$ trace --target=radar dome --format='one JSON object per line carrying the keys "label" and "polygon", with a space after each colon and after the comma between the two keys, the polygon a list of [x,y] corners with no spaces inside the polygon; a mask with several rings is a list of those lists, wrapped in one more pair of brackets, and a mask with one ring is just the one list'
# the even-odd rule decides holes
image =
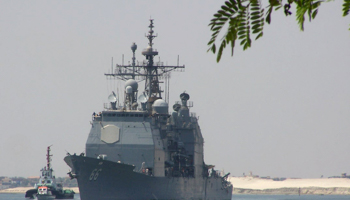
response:
{"label": "radar dome", "polygon": [[125,84],[125,88],[128,88],[126,87],[131,86],[133,91],[137,91],[138,87],[138,84],[134,79],[130,79],[126,81]]}
{"label": "radar dome", "polygon": [[168,112],[168,103],[166,102],[162,99],[156,99],[158,100],[154,101],[153,105],[152,108],[153,106],[153,111],[160,114],[167,114]]}
{"label": "radar dome", "polygon": [[134,51],[137,49],[137,46],[134,42],[131,47],[131,50]]}
{"label": "radar dome", "polygon": [[131,86],[127,86],[126,89],[126,93],[128,94],[132,94],[133,90]]}

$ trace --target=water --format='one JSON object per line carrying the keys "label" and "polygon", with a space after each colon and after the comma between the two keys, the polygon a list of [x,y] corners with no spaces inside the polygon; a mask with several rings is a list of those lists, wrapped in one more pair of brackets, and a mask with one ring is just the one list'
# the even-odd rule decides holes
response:
{"label": "water", "polygon": [[233,195],[232,200],[350,200],[350,196],[348,195],[323,195],[325,196],[317,195],[300,195],[302,196],[294,195]]}
{"label": "water", "polygon": [[[30,200],[24,197],[26,195],[24,194],[12,194],[0,193],[0,200]],[[75,194],[74,196],[74,200],[80,200],[80,196],[79,194]]]}
{"label": "water", "polygon": [[[350,195],[323,195],[325,196],[317,195],[304,195],[300,196],[296,195],[233,195],[233,196],[232,200],[350,200]],[[28,199],[24,198],[24,194],[1,194],[0,192],[0,200],[26,200]],[[80,196],[79,194],[75,194],[75,198],[73,199],[80,200]]]}

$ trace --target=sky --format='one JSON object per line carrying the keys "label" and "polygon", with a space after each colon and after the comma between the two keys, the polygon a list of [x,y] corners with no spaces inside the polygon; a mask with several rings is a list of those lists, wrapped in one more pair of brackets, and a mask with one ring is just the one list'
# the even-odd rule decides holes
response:
{"label": "sky", "polygon": [[195,0],[163,1],[159,0],[139,1],[132,0],[128,1],[55,0],[51,1],[37,0],[30,1],[0,0],[0,121],[1,125],[0,156],[0,176],[39,176],[39,170],[46,165],[46,147],[52,145],[52,164],[57,176],[64,177],[69,170],[63,159],[67,152],[74,153],[83,153],[90,128],[91,114],[103,110],[103,103],[108,103],[108,94],[122,83],[107,81],[103,74],[109,72],[112,64],[122,64],[124,54],[124,64],[131,62],[132,53],[130,47],[133,42],[137,43],[136,60],[143,61],[141,50],[147,47],[146,35],[150,18],[154,19],[154,31],[159,35],[154,40],[154,46],[160,54],[156,59],[170,65],[176,65],[178,54],[180,64],[186,67],[185,72],[175,72],[171,74],[169,107],[179,100],[179,96],[184,90],[188,93],[194,106],[191,111],[197,114],[204,139],[205,162],[234,176],[241,176],[250,172],[261,176],[311,178],[328,177],[350,172],[348,154],[350,150],[350,69],[349,65],[350,51],[350,17],[342,17],[342,1],[331,2],[322,5],[315,20],[305,23],[305,32],[300,31],[293,11],[293,16],[285,17],[282,10],[272,14],[271,24],[264,27],[264,36],[251,44],[252,48],[245,51],[237,44],[233,58],[227,48],[220,62],[216,63],[216,56],[206,50],[211,34],[208,25],[213,15],[225,1]]}

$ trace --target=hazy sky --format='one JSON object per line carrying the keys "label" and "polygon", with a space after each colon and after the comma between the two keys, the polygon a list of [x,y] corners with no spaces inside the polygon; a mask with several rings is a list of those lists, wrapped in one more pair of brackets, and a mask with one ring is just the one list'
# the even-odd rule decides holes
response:
{"label": "hazy sky", "polygon": [[114,57],[114,63],[122,64],[122,53],[125,57],[124,64],[131,60],[132,54],[130,47],[133,41],[138,45],[137,60],[142,61],[141,50],[147,47],[146,35],[150,17],[154,18],[155,32],[159,36],[153,41],[161,60],[170,65],[175,65],[180,54],[180,64],[187,65],[184,73],[172,73],[170,101],[170,107],[178,100],[180,93],[186,90],[195,104],[191,111],[197,114],[205,142],[205,163],[216,165],[216,169],[223,169],[236,177],[251,171],[259,176],[317,178],[322,175],[326,177],[350,171],[348,155],[350,151],[350,33],[349,29],[350,17],[342,18],[342,0],[322,5],[314,22],[305,22],[305,32],[300,32],[294,15],[286,18],[282,10],[272,15],[272,24],[264,27],[264,36],[257,41],[253,41],[252,48],[244,52],[238,47],[233,58],[226,50],[220,63],[216,63],[216,56],[206,52],[211,33],[207,24],[224,1],[185,0],[169,1],[91,1],[87,0],[65,1],[34,1],[0,0],[0,95],[1,105],[0,176],[38,176],[41,168],[45,166],[46,147],[52,144],[53,166],[57,176],[66,176],[69,168],[63,161],[66,151],[80,153],[85,150],[85,144],[90,128],[91,114],[102,110],[112,89],[116,88],[113,82],[108,82],[103,74],[111,68],[111,58]]}

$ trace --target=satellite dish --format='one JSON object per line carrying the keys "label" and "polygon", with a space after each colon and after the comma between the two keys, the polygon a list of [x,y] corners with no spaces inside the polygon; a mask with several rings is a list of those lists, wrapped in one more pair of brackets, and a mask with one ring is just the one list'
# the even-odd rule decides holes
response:
{"label": "satellite dish", "polygon": [[138,98],[138,102],[142,103],[146,103],[148,99],[147,95],[145,94],[141,94]]}
{"label": "satellite dish", "polygon": [[116,102],[117,100],[116,94],[112,91],[112,95],[111,93],[108,97],[108,100],[112,103]]}

